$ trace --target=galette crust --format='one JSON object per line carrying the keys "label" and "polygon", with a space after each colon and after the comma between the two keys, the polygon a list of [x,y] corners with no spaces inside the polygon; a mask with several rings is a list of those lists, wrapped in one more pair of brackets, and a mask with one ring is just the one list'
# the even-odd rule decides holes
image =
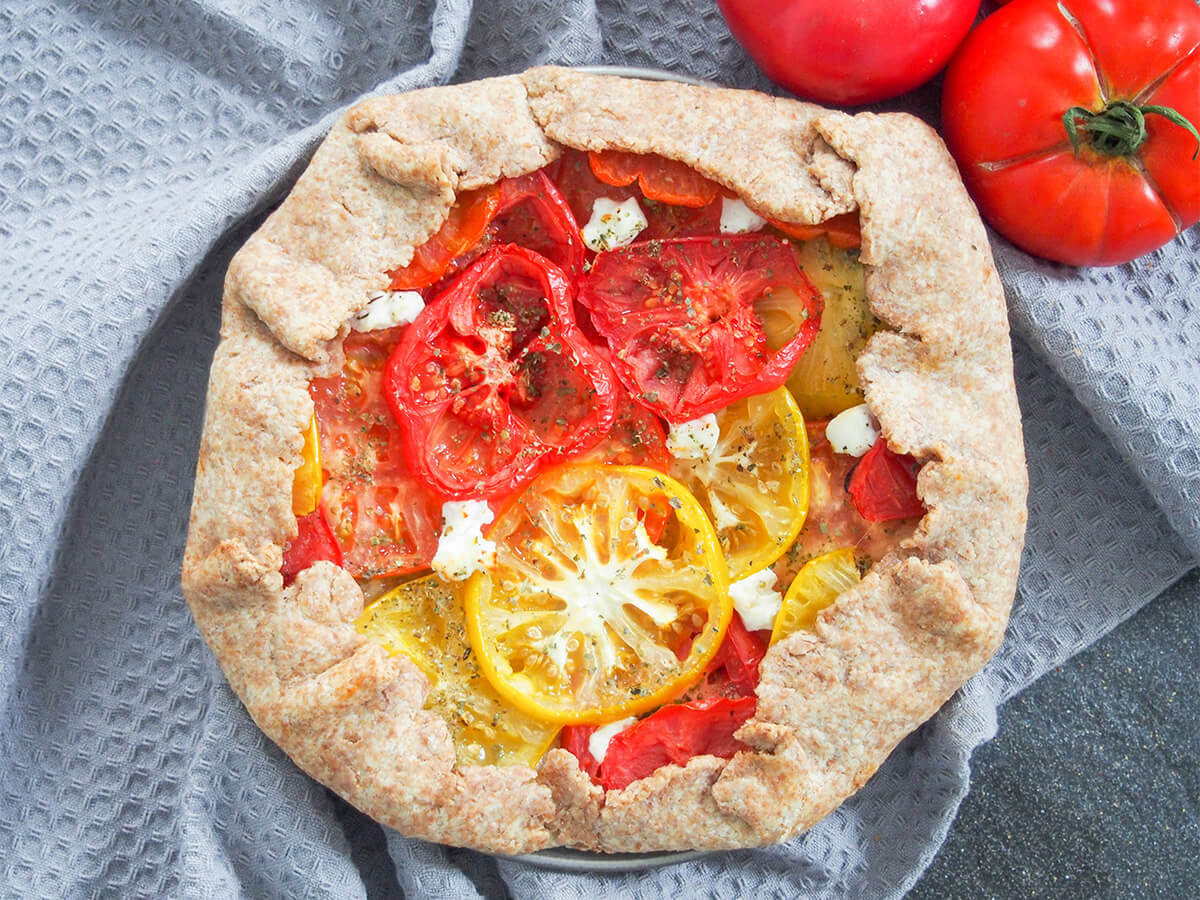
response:
{"label": "galette crust", "polygon": [[[984,229],[940,140],[926,125],[906,115],[848,115],[756,93],[539,68],[514,76],[366,100],[337,122],[289,196],[236,255],[226,278],[220,343],[212,366],[183,574],[183,589],[200,630],[253,719],[301,768],[374,818],[410,836],[511,855],[561,844],[610,852],[744,847],[779,842],[811,826],[864,784],[902,738],[933,714],[990,657],[1002,639],[1014,593],[1025,524],[1026,477],[1004,299]],[[861,217],[867,293],[875,313],[894,330],[875,334],[857,363],[868,401],[892,447],[925,460],[917,488],[929,511],[914,534],[820,616],[814,631],[795,634],[771,648],[762,666],[757,713],[738,734],[751,749],[727,760],[701,756],[608,794],[590,782],[567,751],[551,750],[535,771],[522,767],[457,767],[446,724],[423,707],[429,681],[405,656],[390,657],[351,625],[364,606],[361,589],[345,571],[320,562],[285,589],[279,574],[283,546],[296,532],[290,491],[312,405],[307,382],[339,368],[346,322],[444,221],[456,192],[539,169],[566,147],[652,152],[684,162],[733,191],[763,215],[808,225],[856,208]]]}

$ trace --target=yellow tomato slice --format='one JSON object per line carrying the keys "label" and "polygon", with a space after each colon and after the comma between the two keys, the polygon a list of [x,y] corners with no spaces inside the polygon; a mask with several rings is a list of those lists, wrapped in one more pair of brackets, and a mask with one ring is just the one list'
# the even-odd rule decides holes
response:
{"label": "yellow tomato slice", "polygon": [[425,706],[445,719],[453,737],[459,765],[535,765],[555,738],[560,727],[532,717],[506,703],[483,677],[466,637],[461,584],[444,582],[434,576],[427,576],[400,585],[371,604],[355,622],[357,629],[380,643],[392,654],[404,653],[429,677],[432,687]]}
{"label": "yellow tomato slice", "polygon": [[[824,298],[825,306],[817,334],[794,368],[787,383],[804,415],[811,418],[832,416],[863,401],[855,363],[868,339],[881,325],[870,311],[865,291],[864,272],[856,251],[833,247],[825,237],[815,239],[794,243],[798,260],[803,270]],[[774,349],[790,340],[803,324],[802,307],[782,295],[775,298],[765,298],[754,307],[762,319],[769,346]]]}
{"label": "yellow tomato slice", "polygon": [[506,701],[535,717],[563,723],[598,723],[645,711],[672,699],[699,678],[720,644],[732,614],[726,566],[713,527],[695,498],[676,480],[649,468],[587,464],[562,466],[541,475],[501,513],[488,536],[498,548],[496,567],[471,577],[464,602],[468,633],[483,672]]}
{"label": "yellow tomato slice", "polygon": [[796,537],[805,522],[809,501],[809,465],[807,435],[801,412],[786,387],[770,392],[741,399],[716,413],[720,436],[715,452],[703,459],[673,459],[670,473],[692,491],[714,524],[728,565],[731,580],[739,580],[770,565],[783,554]]}
{"label": "yellow tomato slice", "polygon": [[320,445],[316,418],[314,414],[304,435],[304,442],[302,450],[302,460],[295,472],[293,486],[293,514],[299,517],[313,512],[319,503],[322,485],[322,475]]}
{"label": "yellow tomato slice", "polygon": [[798,630],[812,627],[820,611],[833,604],[840,595],[861,580],[853,548],[845,547],[825,554],[811,560],[803,566],[789,588],[773,627],[770,643],[774,643]]}

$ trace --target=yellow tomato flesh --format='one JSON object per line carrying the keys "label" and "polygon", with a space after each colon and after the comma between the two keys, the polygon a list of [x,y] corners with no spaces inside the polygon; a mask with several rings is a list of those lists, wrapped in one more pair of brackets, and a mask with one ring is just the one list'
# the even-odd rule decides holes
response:
{"label": "yellow tomato flesh", "polygon": [[[881,326],[870,311],[865,291],[864,272],[856,251],[833,247],[825,237],[793,243],[800,266],[821,294],[825,304],[818,333],[792,371],[787,384],[805,417],[816,418],[832,416],[863,401],[855,363],[868,339]],[[797,314],[804,308],[781,294],[777,298],[768,298],[756,305],[771,349],[781,346],[798,332],[805,319]]]}
{"label": "yellow tomato flesh", "polygon": [[293,513],[297,516],[304,516],[313,512],[319,503],[322,485],[322,475],[320,445],[316,418],[314,414],[304,435],[304,442],[302,450],[302,460],[295,472],[293,486]]}
{"label": "yellow tomato flesh", "polygon": [[482,670],[500,695],[515,707],[543,720],[565,723],[600,723],[652,709],[675,697],[699,677],[718,648],[732,614],[726,566],[713,528],[696,499],[676,480],[646,467],[567,465],[543,474],[501,513],[488,537],[497,545],[497,564],[487,572],[472,575],[464,601],[469,636]]}
{"label": "yellow tomato flesh", "polygon": [[702,459],[673,459],[670,474],[684,484],[697,498],[715,526],[728,566],[731,580],[737,581],[774,563],[794,541],[805,521],[809,503],[809,458],[806,431],[801,413],[786,387],[770,392],[741,399],[716,413],[720,435],[715,452]]}
{"label": "yellow tomato flesh", "polygon": [[812,559],[802,567],[789,588],[775,621],[770,640],[773,644],[798,630],[812,628],[820,611],[832,605],[840,595],[861,580],[853,548],[845,547]]}
{"label": "yellow tomato flesh", "polygon": [[392,654],[404,653],[430,678],[431,690],[424,706],[444,718],[453,738],[459,765],[535,765],[557,735],[559,727],[532,717],[506,703],[482,676],[465,632],[461,583],[445,583],[432,575],[401,584],[369,606],[355,623],[357,629],[380,643]]}

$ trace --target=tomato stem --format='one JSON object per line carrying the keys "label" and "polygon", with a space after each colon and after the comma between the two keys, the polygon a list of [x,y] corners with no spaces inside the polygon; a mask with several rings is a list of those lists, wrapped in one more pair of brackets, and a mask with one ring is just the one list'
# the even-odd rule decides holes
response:
{"label": "tomato stem", "polygon": [[1148,114],[1160,115],[1191,133],[1197,139],[1197,151],[1192,155],[1194,161],[1200,153],[1200,133],[1188,119],[1172,108],[1155,105],[1139,106],[1123,99],[1109,102],[1100,112],[1093,112],[1083,107],[1072,107],[1063,114],[1062,120],[1077,158],[1080,147],[1079,129],[1083,131],[1093,149],[1107,156],[1132,156],[1148,137],[1144,118]]}

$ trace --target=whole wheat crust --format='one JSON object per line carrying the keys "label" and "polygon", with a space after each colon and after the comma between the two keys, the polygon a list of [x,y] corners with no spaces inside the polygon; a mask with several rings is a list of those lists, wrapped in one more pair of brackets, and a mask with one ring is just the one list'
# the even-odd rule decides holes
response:
{"label": "whole wheat crust", "polygon": [[[183,588],[200,630],[254,721],[306,772],[382,823],[410,836],[506,854],[566,845],[611,852],[755,846],[777,842],[811,826],[863,785],[901,739],[929,717],[990,657],[1002,639],[1014,592],[1024,533],[1027,483],[1004,299],[982,224],[941,141],[924,123],[904,115],[845,114],[755,93],[538,68],[519,75],[366,100],[341,117],[286,200],[235,256],[226,278],[220,343],[213,361],[183,573]],[[893,448],[925,460],[917,488],[928,510],[915,533],[821,615],[816,627],[772,646],[762,665],[756,715],[737,734],[751,749],[728,760],[702,756],[605,795],[564,750],[551,750],[538,767],[458,767],[446,724],[423,706],[429,682],[414,665],[355,632],[364,597],[349,573],[320,562],[285,589],[280,574],[283,545],[296,534],[290,490],[312,408],[308,380],[340,369],[346,323],[441,224],[457,192],[538,169],[567,147],[653,152],[682,161],[740,195],[755,210],[783,221],[811,224],[857,208],[861,218],[867,293],[874,313],[893,330],[876,333],[857,363],[867,400]]]}

